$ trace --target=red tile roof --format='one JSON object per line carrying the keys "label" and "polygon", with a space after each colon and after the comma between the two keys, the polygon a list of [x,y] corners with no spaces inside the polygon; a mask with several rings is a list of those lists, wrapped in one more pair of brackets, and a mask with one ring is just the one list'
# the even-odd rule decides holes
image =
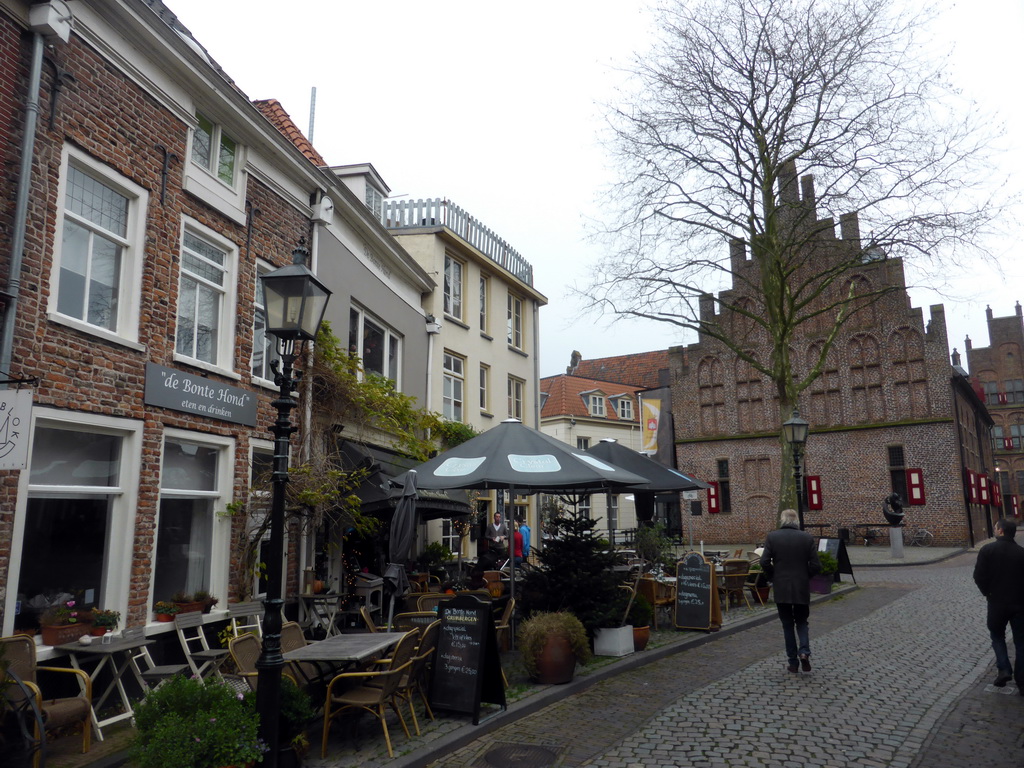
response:
{"label": "red tile roof", "polygon": [[[562,374],[540,379],[540,391],[547,394],[541,413],[542,418],[560,416],[591,417],[583,393],[599,390],[607,397],[625,394],[630,395],[633,402],[634,421],[638,418],[639,410],[635,394],[644,387],[629,386],[618,383]],[[619,421],[616,410],[611,403],[606,403],[606,420]]]}
{"label": "red tile roof", "polygon": [[618,382],[642,388],[654,388],[668,384],[667,378],[663,381],[660,372],[669,370],[669,350],[657,350],[653,351],[589,360],[580,359],[570,374],[574,376],[599,379],[608,382]]}
{"label": "red tile roof", "polygon": [[279,101],[275,99],[257,100],[252,102],[273,125],[287,138],[300,149],[307,158],[315,165],[319,167],[327,166],[326,162],[296,125],[288,114],[283,108]]}

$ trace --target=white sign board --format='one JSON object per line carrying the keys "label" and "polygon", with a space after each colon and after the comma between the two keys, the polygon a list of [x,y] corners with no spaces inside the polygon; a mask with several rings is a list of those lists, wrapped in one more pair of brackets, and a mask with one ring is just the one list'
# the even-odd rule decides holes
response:
{"label": "white sign board", "polygon": [[26,469],[28,461],[29,428],[31,423],[31,413],[33,401],[33,390],[0,390],[0,470]]}

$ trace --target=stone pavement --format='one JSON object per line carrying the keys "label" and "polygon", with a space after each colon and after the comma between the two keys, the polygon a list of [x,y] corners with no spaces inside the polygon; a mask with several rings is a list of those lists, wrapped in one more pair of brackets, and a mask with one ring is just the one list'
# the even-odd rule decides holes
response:
{"label": "stone pavement", "polygon": [[1011,685],[999,690],[987,685],[993,675],[990,649],[983,622],[985,604],[970,579],[975,556],[971,553],[938,563],[914,568],[867,568],[856,574],[862,589],[813,607],[811,621],[814,672],[796,675],[786,672],[779,629],[775,620],[752,625],[613,676],[464,743],[457,739],[396,758],[390,765],[459,768],[463,766],[587,766],[617,768],[770,766],[932,768],[1024,765],[1021,747],[1024,700]]}

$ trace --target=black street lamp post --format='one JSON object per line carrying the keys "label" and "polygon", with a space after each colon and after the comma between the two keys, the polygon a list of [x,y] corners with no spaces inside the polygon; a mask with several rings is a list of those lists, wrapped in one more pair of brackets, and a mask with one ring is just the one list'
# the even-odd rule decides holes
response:
{"label": "black street lamp post", "polygon": [[793,459],[793,469],[800,529],[804,531],[804,492],[802,480],[801,466],[802,450],[807,440],[809,431],[809,423],[800,417],[797,409],[794,409],[791,418],[782,424],[784,438],[791,447]]}
{"label": "black street lamp post", "polygon": [[260,737],[268,749],[262,765],[268,768],[276,768],[278,760],[280,695],[282,671],[285,663],[281,652],[282,600],[282,564],[284,556],[285,494],[288,478],[290,436],[295,430],[290,421],[290,414],[297,402],[291,397],[301,377],[301,371],[293,371],[293,365],[302,342],[315,338],[331,293],[304,264],[309,252],[301,245],[293,251],[293,264],[262,275],[266,312],[266,332],[277,338],[280,357],[280,371],[276,360],[272,365],[280,395],[273,402],[278,416],[271,431],[275,437],[272,481],[273,487],[269,547],[266,566],[267,589],[263,625],[262,651],[256,665],[258,671],[257,710],[260,720]]}

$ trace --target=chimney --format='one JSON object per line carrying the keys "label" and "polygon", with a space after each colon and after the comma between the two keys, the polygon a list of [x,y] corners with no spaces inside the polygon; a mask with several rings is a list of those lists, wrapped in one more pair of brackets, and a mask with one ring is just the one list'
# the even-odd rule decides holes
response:
{"label": "chimney", "polygon": [[746,259],[746,249],[745,240],[738,238],[734,238],[729,241],[730,253],[730,261],[731,269],[734,273],[738,273]]}
{"label": "chimney", "polygon": [[953,366],[961,367],[961,357],[959,353],[956,348],[954,348],[951,357],[951,361]]}
{"label": "chimney", "polygon": [[779,186],[779,197],[781,203],[795,206],[800,203],[797,187],[797,174],[795,161],[790,160],[782,164],[779,168],[778,174]]}
{"label": "chimney", "polygon": [[840,230],[842,240],[850,243],[854,249],[859,250],[861,246],[859,226],[859,215],[855,212],[840,214]]}
{"label": "chimney", "polygon": [[802,195],[804,206],[808,211],[816,216],[816,196],[814,184],[814,175],[808,174],[801,177],[801,181]]}

